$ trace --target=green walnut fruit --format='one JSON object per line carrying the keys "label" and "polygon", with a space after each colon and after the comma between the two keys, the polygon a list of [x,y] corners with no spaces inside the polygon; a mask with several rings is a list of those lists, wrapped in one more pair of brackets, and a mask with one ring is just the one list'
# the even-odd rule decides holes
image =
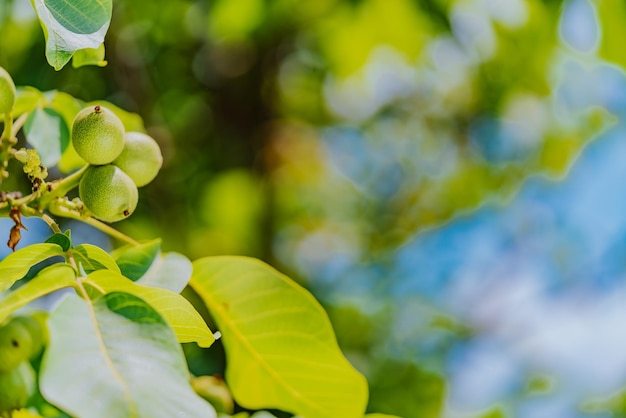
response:
{"label": "green walnut fruit", "polygon": [[223,379],[217,376],[200,376],[192,379],[191,383],[194,390],[197,394],[212,404],[218,413],[232,414],[234,409],[234,402],[230,391]]}
{"label": "green walnut fruit", "polygon": [[0,66],[0,114],[7,113],[11,111],[14,105],[15,100],[16,90],[14,83],[11,77],[7,71]]}
{"label": "green walnut fruit", "polygon": [[102,165],[109,164],[119,156],[124,147],[124,138],[125,132],[123,124],[120,120],[114,113],[102,106],[96,105],[85,108],[78,113],[73,122],[71,134],[71,138],[74,148],[80,157],[90,164],[95,165]]}
{"label": "green walnut fruit", "polygon": [[24,361],[28,359],[31,353],[32,339],[28,330],[24,325],[18,322],[11,321],[0,327],[0,373],[9,371]]}
{"label": "green walnut fruit", "polygon": [[14,323],[20,324],[28,331],[31,338],[30,353],[28,357],[32,359],[38,355],[42,351],[47,339],[47,331],[42,323],[35,318],[30,316],[18,316],[13,318],[11,322]]}
{"label": "green walnut fruit", "polygon": [[125,136],[125,142],[123,151],[112,163],[117,166],[125,172],[135,183],[137,187],[141,187],[151,182],[157,175],[163,163],[163,159],[160,148],[156,141],[151,137],[146,134],[138,132],[128,132]]}
{"label": "green walnut fruit", "polygon": [[0,414],[14,410],[23,408],[27,404],[28,400],[33,393],[35,388],[35,376],[34,371],[28,362],[23,362],[16,367],[6,372],[0,374]]}
{"label": "green walnut fruit", "polygon": [[137,187],[129,176],[116,166],[110,164],[102,166],[90,166],[83,175],[79,184],[79,196],[86,208],[93,213],[95,217],[106,222],[115,222],[127,218],[136,208],[138,201],[138,192]]}

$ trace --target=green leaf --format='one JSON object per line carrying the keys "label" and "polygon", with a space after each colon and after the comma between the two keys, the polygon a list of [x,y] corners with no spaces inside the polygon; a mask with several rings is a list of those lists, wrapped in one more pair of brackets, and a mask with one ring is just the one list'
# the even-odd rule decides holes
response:
{"label": "green leaf", "polygon": [[88,274],[97,270],[105,269],[120,273],[120,269],[113,258],[105,251],[98,247],[90,244],[79,244],[72,252],[77,264],[82,266],[84,272]]}
{"label": "green leaf", "polygon": [[112,252],[112,255],[120,268],[122,274],[134,281],[142,277],[148,270],[160,252],[161,241],[159,239],[140,244],[142,245],[137,246],[123,247]]}
{"label": "green leaf", "polygon": [[68,264],[59,263],[48,267],[40,271],[37,276],[24,285],[13,291],[0,301],[0,323],[9,315],[14,311],[34,300],[38,298],[60,289],[71,286],[75,278],[75,270]]}
{"label": "green leaf", "polygon": [[10,254],[0,262],[0,292],[9,288],[18,280],[22,279],[31,267],[40,262],[54,256],[61,256],[65,253],[59,245],[52,243],[39,243],[18,250]]}
{"label": "green leaf", "polygon": [[72,59],[72,68],[78,68],[84,66],[91,65],[95,65],[101,67],[107,66],[107,61],[104,60],[105,54],[105,47],[103,43],[97,48],[90,48],[78,50],[74,55]]}
{"label": "green leaf", "polygon": [[64,252],[69,250],[70,249],[72,245],[70,237],[68,235],[61,233],[55,233],[49,237],[44,241],[47,243],[52,243],[56,244],[60,246]]}
{"label": "green leaf", "polygon": [[372,413],[370,414],[366,414],[364,418],[402,418],[395,415],[391,415],[378,413]]}
{"label": "green leaf", "polygon": [[38,152],[43,165],[49,167],[55,165],[61,157],[61,155],[68,145],[70,140],[70,131],[63,117],[56,110],[46,107],[38,107],[28,115],[24,128],[24,132],[27,140]]}
{"label": "green leaf", "polygon": [[13,111],[13,116],[16,117],[24,113],[27,113],[35,109],[40,102],[44,97],[40,91],[33,87],[26,86],[17,88],[17,92],[16,99]]}
{"label": "green leaf", "polygon": [[48,100],[46,104],[47,106],[52,108],[62,115],[68,126],[71,126],[74,119],[77,114],[83,107],[83,103],[69,94],[58,91],[50,91],[45,93]]}
{"label": "green leaf", "polygon": [[[76,115],[83,107],[83,103],[67,93],[56,91],[49,100],[48,106],[54,109],[63,116],[68,126],[71,126]],[[77,169],[85,165],[86,163],[76,152],[70,140],[70,143],[63,153],[58,163],[59,170],[64,173],[68,173]]]}
{"label": "green leaf", "polygon": [[46,41],[46,57],[50,65],[56,70],[60,70],[71,58],[76,51],[88,48],[99,48],[104,41],[104,37],[109,27],[112,11],[112,0],[83,0],[79,1],[67,0],[30,0],[37,14],[43,30]]}
{"label": "green leaf", "polygon": [[362,417],[367,403],[367,382],[345,359],[338,346],[330,322],[324,310],[309,292],[271,267],[258,260],[245,257],[208,257],[194,262],[194,270],[190,284],[204,301],[214,317],[221,333],[228,360],[226,378],[237,402],[244,407],[251,409],[278,408],[307,418]]}
{"label": "green leaf", "polygon": [[148,271],[136,282],[140,285],[167,289],[176,293],[180,293],[185,287],[190,280],[193,268],[191,261],[181,254],[172,252],[164,254],[156,259]]}
{"label": "green leaf", "polygon": [[215,337],[201,316],[189,302],[179,294],[163,289],[138,285],[125,277],[108,270],[99,270],[87,276],[83,283],[93,296],[95,290],[97,295],[108,294],[112,292],[125,292],[136,296],[142,299],[150,305],[162,316],[172,329],[181,343],[195,342],[201,347],[209,347],[215,341]]}
{"label": "green leaf", "polygon": [[189,381],[189,375],[182,350],[173,333],[157,312],[141,299],[126,293],[117,292],[109,294],[94,301],[84,300],[74,295],[68,295],[52,312],[49,319],[50,342],[43,359],[40,377],[41,393],[48,401],[64,410],[70,415],[85,418],[134,417],[168,418],[173,417],[216,417],[214,409],[192,391]]}

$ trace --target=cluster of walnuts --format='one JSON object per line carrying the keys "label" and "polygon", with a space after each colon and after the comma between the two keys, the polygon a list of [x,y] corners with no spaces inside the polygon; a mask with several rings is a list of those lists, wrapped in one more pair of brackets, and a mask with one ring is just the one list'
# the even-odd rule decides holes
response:
{"label": "cluster of walnuts", "polygon": [[164,162],[160,148],[153,138],[141,132],[126,132],[120,119],[113,112],[102,106],[96,105],[85,108],[78,113],[73,122],[71,134],[71,141],[78,155],[90,165],[79,182],[79,196],[84,205],[96,218],[108,222],[115,222],[126,218],[135,210],[138,200],[138,188],[147,184],[155,178]]}
{"label": "cluster of walnuts", "polygon": [[[124,219],[134,212],[138,202],[138,188],[146,185],[156,177],[163,163],[163,158],[159,146],[155,140],[147,134],[139,132],[126,132],[122,122],[111,110],[99,105],[83,108],[76,116],[72,124],[71,137],[72,144],[79,156],[89,164],[79,183],[79,196],[84,206],[94,217],[106,222],[114,222]],[[19,150],[13,155],[24,164],[24,170],[33,183],[33,191],[37,191],[48,174],[45,168],[40,163],[36,150]],[[10,75],[0,66],[0,114],[9,115],[15,103],[16,89]],[[4,139],[0,143],[0,157],[8,152],[13,143]],[[7,158],[0,158],[4,165],[0,166],[0,179],[5,175]],[[16,222],[15,238],[19,241],[19,229],[24,226]]]}

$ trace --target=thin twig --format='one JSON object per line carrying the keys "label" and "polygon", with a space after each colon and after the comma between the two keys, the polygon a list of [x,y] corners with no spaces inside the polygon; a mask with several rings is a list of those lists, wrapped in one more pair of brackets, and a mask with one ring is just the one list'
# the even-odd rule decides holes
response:
{"label": "thin twig", "polygon": [[104,232],[117,239],[133,246],[138,246],[141,244],[128,236],[106,224],[91,217],[86,218],[80,218],[78,219]]}
{"label": "thin twig", "polygon": [[62,232],[58,224],[48,215],[44,213],[44,214],[41,215],[42,220],[44,220],[52,230],[53,232],[58,233],[62,233]]}
{"label": "thin twig", "polygon": [[137,246],[141,244],[128,236],[106,224],[92,217],[81,216],[79,212],[71,210],[69,208],[62,206],[54,206],[49,208],[53,214],[64,217],[80,221],[92,226],[109,235],[114,238],[133,246]]}
{"label": "thin twig", "polygon": [[28,113],[24,113],[18,117],[13,123],[13,125],[11,131],[11,137],[14,138],[25,123],[28,115]]}

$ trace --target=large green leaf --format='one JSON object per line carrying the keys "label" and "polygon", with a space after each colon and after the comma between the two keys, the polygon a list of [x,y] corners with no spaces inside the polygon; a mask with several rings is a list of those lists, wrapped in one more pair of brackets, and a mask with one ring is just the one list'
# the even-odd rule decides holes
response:
{"label": "large green leaf", "polygon": [[59,70],[68,62],[76,51],[88,48],[99,48],[109,27],[112,11],[112,0],[30,0],[41,23],[46,41],[46,57],[50,65]]}
{"label": "large green leaf", "polygon": [[193,268],[191,261],[184,256],[174,252],[164,254],[156,258],[149,269],[136,283],[146,286],[156,287],[170,290],[177,293],[182,291],[190,280]]}
{"label": "large green leaf", "polygon": [[215,337],[195,308],[182,296],[169,290],[138,285],[120,274],[109,270],[98,270],[88,276],[83,282],[86,287],[94,290],[99,294],[107,294],[113,292],[125,292],[141,298],[154,308],[166,321],[174,331],[180,343],[195,342],[202,347],[208,347],[215,341]]}
{"label": "large green leaf", "polygon": [[24,285],[13,291],[0,301],[0,323],[9,315],[14,311],[24,306],[34,300],[60,289],[71,286],[75,278],[75,270],[68,264],[59,263],[48,267],[39,272],[34,278]]}
{"label": "large green leaf", "polygon": [[259,260],[243,257],[209,257],[194,262],[194,270],[190,284],[204,301],[214,317],[221,332],[228,360],[226,379],[238,403],[249,409],[278,408],[308,418],[362,418],[367,401],[367,382],[348,362],[339,349],[329,320],[324,310],[311,294],[288,278]]}
{"label": "large green leaf", "polygon": [[63,255],[62,249],[59,245],[52,243],[39,243],[18,250],[10,254],[0,262],[0,291],[3,291],[14,285],[12,284],[24,277],[30,268],[36,264],[51,257]]}
{"label": "large green leaf", "polygon": [[195,394],[190,386],[188,370],[181,348],[172,332],[160,315],[141,299],[126,293],[117,292],[108,294],[92,302],[69,294],[52,312],[49,320],[50,342],[43,359],[40,378],[41,392],[47,400],[73,416],[84,418],[138,417],[164,418],[179,417],[216,417],[215,412],[211,406]]}

